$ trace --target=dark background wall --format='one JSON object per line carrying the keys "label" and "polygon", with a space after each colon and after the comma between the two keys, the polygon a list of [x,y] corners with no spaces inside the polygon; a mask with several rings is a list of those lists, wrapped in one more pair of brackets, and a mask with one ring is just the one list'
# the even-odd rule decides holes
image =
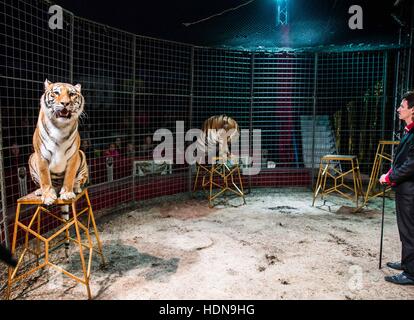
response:
{"label": "dark background wall", "polygon": [[[80,16],[138,34],[171,40],[187,42],[192,44],[251,48],[297,47],[327,45],[369,44],[373,45],[397,43],[399,26],[392,14],[407,25],[411,23],[413,13],[412,0],[389,0],[379,1],[361,0],[357,1],[343,0],[288,0],[289,16],[289,27],[276,27],[277,0],[211,0],[195,1],[191,0],[151,1],[139,1],[127,0],[112,2],[93,0],[86,1],[78,0],[55,0],[58,4]],[[348,23],[349,15],[348,10],[351,5],[360,5],[363,11],[364,30],[349,30]],[[187,26],[183,25],[208,18],[212,18]]]}

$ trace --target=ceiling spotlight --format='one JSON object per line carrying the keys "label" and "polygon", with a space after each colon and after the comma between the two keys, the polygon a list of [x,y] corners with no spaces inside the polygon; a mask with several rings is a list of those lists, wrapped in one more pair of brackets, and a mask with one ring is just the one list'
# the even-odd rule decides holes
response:
{"label": "ceiling spotlight", "polygon": [[277,7],[277,11],[276,24],[279,25],[287,25],[288,23],[288,0],[276,0]]}

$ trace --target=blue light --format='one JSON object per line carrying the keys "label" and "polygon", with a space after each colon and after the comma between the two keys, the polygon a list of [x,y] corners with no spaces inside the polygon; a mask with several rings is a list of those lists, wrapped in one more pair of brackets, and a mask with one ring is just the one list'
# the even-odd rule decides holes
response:
{"label": "blue light", "polygon": [[287,25],[288,23],[288,0],[276,0],[277,6],[277,13],[276,22],[277,26],[282,25]]}

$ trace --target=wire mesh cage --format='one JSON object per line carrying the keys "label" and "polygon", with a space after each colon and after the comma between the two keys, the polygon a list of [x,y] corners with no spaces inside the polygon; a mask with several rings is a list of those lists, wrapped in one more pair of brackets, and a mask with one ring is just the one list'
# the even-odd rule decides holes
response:
{"label": "wire mesh cage", "polygon": [[[277,53],[273,54],[260,53],[255,55],[253,74],[254,79],[253,114],[253,128],[262,128],[262,148],[263,156],[262,167],[264,179],[270,182],[278,181],[279,186],[295,185],[310,186],[310,175],[304,164],[304,158],[308,147],[302,145],[301,124],[312,131],[312,127],[307,127],[305,116],[312,116],[313,88],[313,76],[314,60],[312,54]],[[304,131],[307,137],[309,132]]]}
{"label": "wire mesh cage", "polygon": [[[194,51],[194,78],[192,112],[191,127],[201,129],[204,121],[210,117],[223,115],[234,119],[238,124],[240,130],[249,130],[251,127],[251,55],[245,52],[229,51],[219,49],[197,48]],[[249,147],[250,141],[243,142]],[[243,143],[240,138],[238,144]],[[239,146],[240,154],[242,149]]]}
{"label": "wire mesh cage", "polygon": [[132,113],[134,99],[133,92],[134,42],[134,36],[78,18],[75,18],[73,41],[73,82],[81,83],[83,95],[87,98],[85,108],[87,116],[81,124],[80,129],[83,150],[87,156],[90,174],[91,194],[93,198],[100,199],[95,203],[102,208],[110,206],[112,198],[108,195],[118,189],[118,199],[120,204],[132,200],[133,192],[124,192],[132,187],[132,167],[131,160],[126,155],[126,145],[134,142],[130,139],[133,138],[131,122],[129,117]]}
{"label": "wire mesh cage", "polygon": [[334,137],[334,144],[340,154],[349,154],[358,156],[362,172],[367,173],[375,155],[375,150],[380,139],[391,138],[390,131],[386,131],[384,118],[386,114],[385,109],[386,81],[385,52],[352,52],[351,53],[329,54],[320,54],[318,58],[317,108],[316,113],[320,115],[324,115],[329,119],[330,127],[335,128]]}
{"label": "wire mesh cage", "polygon": [[[250,154],[253,148],[252,130],[261,130],[260,173],[243,178],[252,187],[275,187],[298,186],[309,188],[313,186],[321,155],[334,153],[358,156],[362,174],[369,174],[379,139],[395,140],[399,125],[394,110],[403,92],[413,87],[413,73],[407,72],[412,68],[413,54],[411,48],[340,52],[317,51],[255,52],[207,48],[139,36],[77,17],[65,10],[63,29],[52,30],[47,26],[49,2],[40,0],[1,1],[0,30],[0,78],[1,104],[0,168],[1,188],[0,243],[7,244],[12,228],[17,198],[35,190],[28,168],[28,158],[33,151],[32,144],[45,77],[54,82],[80,83],[86,102],[86,117],[82,118],[79,128],[82,140],[81,148],[86,153],[90,174],[90,194],[94,210],[111,209],[159,196],[190,191],[195,174],[184,160],[185,149],[192,141],[183,141],[188,128],[201,128],[204,120],[213,115],[224,114],[236,119],[241,129],[249,130],[248,140],[242,141]],[[162,139],[156,140],[154,134],[158,129],[165,129],[172,133],[173,142],[163,153],[171,156],[161,163],[153,161],[153,152]],[[57,227],[51,222],[46,229]]]}

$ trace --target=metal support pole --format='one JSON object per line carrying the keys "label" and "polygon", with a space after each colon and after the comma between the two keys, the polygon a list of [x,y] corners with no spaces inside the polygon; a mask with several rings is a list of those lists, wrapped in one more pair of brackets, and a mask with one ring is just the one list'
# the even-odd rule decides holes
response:
{"label": "metal support pole", "polygon": [[73,76],[73,66],[74,48],[74,22],[75,24],[74,14],[70,12],[69,13],[71,17],[71,33],[70,38],[69,65],[69,82],[73,84],[74,79]]}
{"label": "metal support pole", "polygon": [[7,205],[5,185],[4,163],[3,148],[2,124],[2,119],[1,108],[0,109],[0,174],[1,202],[1,206],[2,218],[0,221],[0,226],[2,225],[4,227],[5,243],[6,246],[9,247],[8,224],[7,209]]}
{"label": "metal support pole", "polygon": [[[253,52],[251,55],[251,68],[250,94],[249,115],[250,120],[249,121],[249,155],[251,151],[252,152],[253,152],[251,147],[253,143],[253,118],[254,96],[254,86],[255,64],[255,55]],[[248,177],[248,193],[252,192],[251,191],[251,180],[252,178],[250,174]],[[259,164],[262,165],[262,163]]]}
{"label": "metal support pole", "polygon": [[[398,92],[399,84],[399,77],[400,61],[401,49],[399,48],[397,53],[397,57],[395,67],[395,78],[394,93],[394,97],[393,128],[393,132],[392,141],[396,141],[396,129],[397,131],[396,124],[397,120],[396,116],[396,112],[395,108],[397,107],[398,103],[399,96],[400,96]],[[399,45],[401,45],[401,33],[402,31],[400,27],[399,32]],[[392,148],[391,155],[393,159],[394,153],[394,148]]]}
{"label": "metal support pole", "polygon": [[413,85],[410,80],[413,76],[411,69],[412,57],[413,40],[414,22],[414,1],[411,6],[411,12],[410,31],[409,41],[408,58],[407,66],[406,89],[409,90],[413,90],[414,88],[410,88],[410,85]]}
{"label": "metal support pole", "polygon": [[[135,154],[136,143],[135,136],[135,110],[136,88],[136,37],[134,34],[133,38],[132,49],[132,97],[131,105],[132,111],[132,143],[134,147],[134,156]],[[135,204],[136,190],[136,179],[135,170],[132,170],[132,187],[133,195],[132,200]]]}
{"label": "metal support pole", "polygon": [[[191,129],[193,124],[193,99],[194,79],[194,47],[191,47],[190,71],[190,90],[189,95],[190,99],[189,104],[189,129]],[[193,189],[192,182],[192,167],[193,166],[189,165],[188,174],[188,189],[190,193],[191,193]]]}
{"label": "metal support pole", "polygon": [[311,188],[312,188],[314,184],[314,180],[315,160],[315,137],[316,117],[316,113],[317,93],[317,80],[318,72],[317,74],[318,68],[318,53],[315,53],[314,62],[314,75],[313,102],[313,114],[312,112],[313,119],[312,124],[313,122],[312,133],[312,173],[311,171],[312,177],[312,183]]}
{"label": "metal support pole", "polygon": [[383,140],[386,138],[384,137],[385,131],[385,111],[387,99],[387,73],[388,57],[388,53],[386,50],[384,54],[383,73],[383,98],[382,105],[381,132],[381,139]]}
{"label": "metal support pole", "polygon": [[[5,185],[4,161],[3,148],[3,138],[2,131],[3,133],[2,120],[2,107],[0,104],[0,183],[1,201],[1,205],[0,226],[4,226],[5,244],[8,248],[9,245],[8,228],[7,211],[7,203]],[[5,50],[6,59],[3,61],[7,61],[7,50]],[[6,18],[6,10],[4,10],[4,18]],[[1,233],[1,227],[0,230]]]}

